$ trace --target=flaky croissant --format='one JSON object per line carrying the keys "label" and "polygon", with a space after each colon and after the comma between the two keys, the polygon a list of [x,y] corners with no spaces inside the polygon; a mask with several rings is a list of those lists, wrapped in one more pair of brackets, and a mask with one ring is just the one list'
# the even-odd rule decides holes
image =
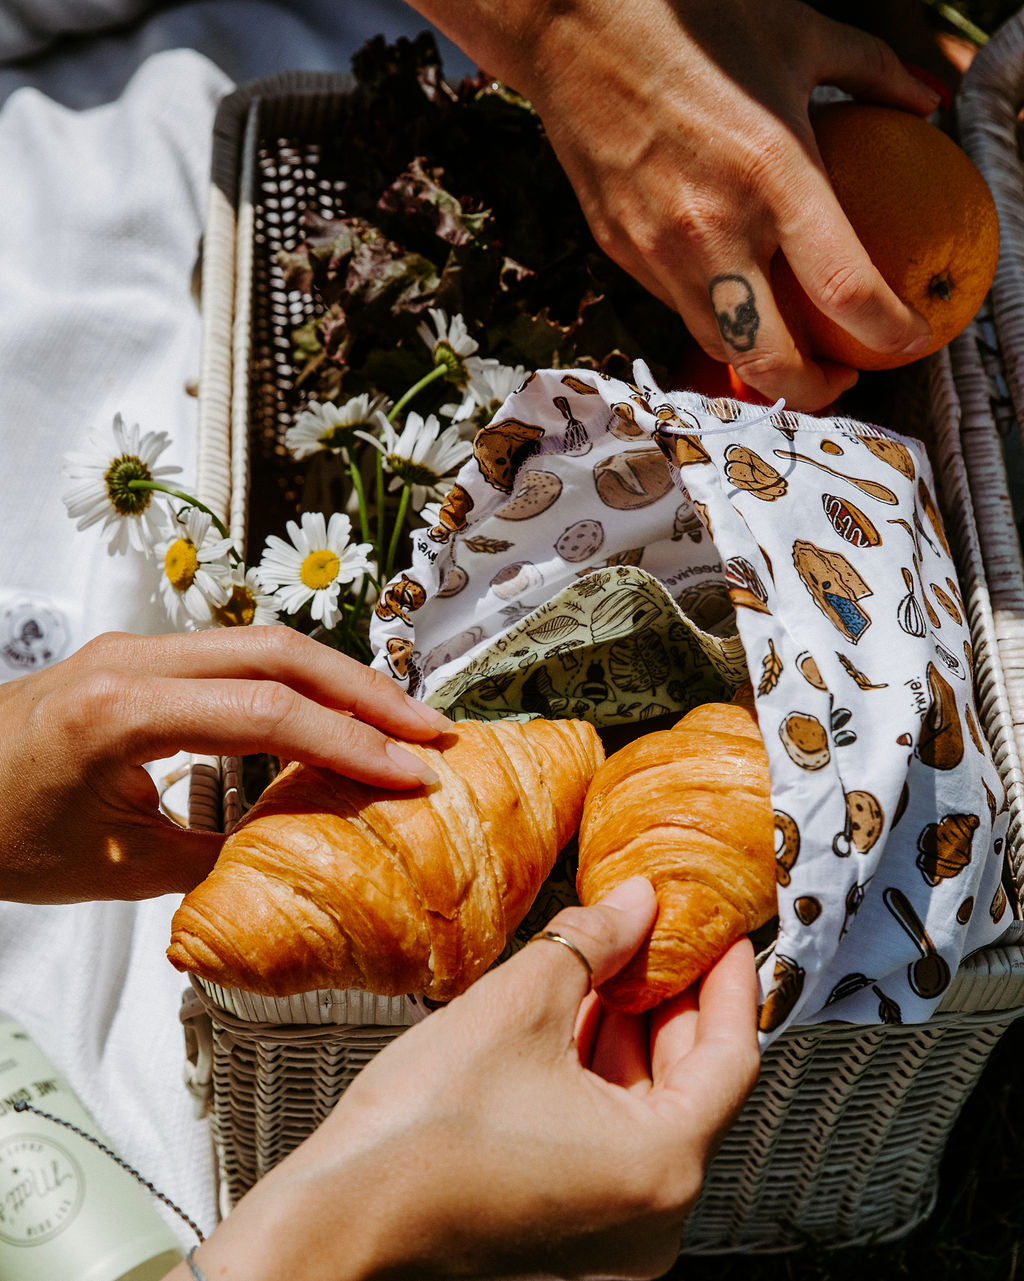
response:
{"label": "flaky croissant", "polygon": [[701,705],[687,714],[672,729],[643,735],[608,757],[591,783],[581,823],[577,888],[582,903],[593,903],[630,875],[646,875],[655,887],[660,907],[651,937],[624,969],[600,988],[603,1001],[612,1008],[638,1013],[685,989],[720,957],[732,943],[776,914],[774,831],[767,756],[752,708],[736,701]]}
{"label": "flaky croissant", "polygon": [[177,967],[222,985],[277,997],[320,988],[356,988],[382,995],[416,993],[444,1002],[461,992],[495,960],[529,908],[558,855],[577,828],[588,783],[605,756],[597,732],[585,721],[462,722],[432,744],[404,744],[436,769],[440,782],[408,793],[372,787],[319,768],[293,764],[283,770],[225,842],[213,872],[186,897],[173,918],[168,958]]}

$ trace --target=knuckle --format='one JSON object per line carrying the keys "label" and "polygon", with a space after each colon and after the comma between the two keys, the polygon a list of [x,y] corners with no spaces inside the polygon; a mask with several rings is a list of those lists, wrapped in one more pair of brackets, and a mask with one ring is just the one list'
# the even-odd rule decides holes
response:
{"label": "knuckle", "polygon": [[779,384],[790,371],[790,364],[782,353],[776,349],[756,348],[748,353],[736,353],[731,359],[733,366],[738,374],[743,380],[760,389],[773,387]]}
{"label": "knuckle", "polygon": [[121,632],[112,631],[103,633],[88,640],[78,649],[75,656],[78,666],[88,669],[98,664],[112,664],[123,656],[127,648],[136,638]]}
{"label": "knuckle", "polygon": [[245,682],[238,695],[242,702],[241,713],[265,735],[271,735],[294,719],[298,714],[301,700],[299,695],[289,687],[276,681],[260,681]]}
{"label": "knuckle", "polygon": [[125,727],[133,718],[133,680],[119,668],[97,662],[80,675],[71,687],[66,690],[57,722],[70,740],[94,730],[99,725],[110,723]]}
{"label": "knuckle", "polygon": [[869,309],[875,300],[871,283],[855,265],[842,264],[829,272],[823,280],[818,292],[822,310],[841,316],[850,317],[857,316]]}

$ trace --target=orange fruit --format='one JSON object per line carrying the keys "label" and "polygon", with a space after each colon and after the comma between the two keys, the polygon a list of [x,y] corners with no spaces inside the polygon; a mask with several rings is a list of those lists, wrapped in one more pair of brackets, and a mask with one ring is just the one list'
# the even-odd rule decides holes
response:
{"label": "orange fruit", "polygon": [[772,283],[779,308],[801,350],[812,356],[830,359],[863,370],[894,368],[936,351],[961,332],[976,314],[992,282],[999,253],[998,219],[991,191],[970,158],[952,139],[923,118],[893,108],[843,101],[826,105],[812,119],[819,149],[838,200],[870,258],[898,297],[924,315],[932,327],[933,341],[927,350],[912,355],[880,353],[869,349],[819,311],[802,290],[781,251],[772,260]]}

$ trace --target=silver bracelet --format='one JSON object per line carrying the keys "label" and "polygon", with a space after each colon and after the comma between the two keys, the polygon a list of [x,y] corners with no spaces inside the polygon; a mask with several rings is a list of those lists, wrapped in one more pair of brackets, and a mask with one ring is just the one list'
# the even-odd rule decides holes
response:
{"label": "silver bracelet", "polygon": [[198,1248],[198,1244],[192,1246],[188,1251],[184,1259],[189,1265],[194,1281],[206,1281],[205,1277],[194,1260],[194,1254]]}

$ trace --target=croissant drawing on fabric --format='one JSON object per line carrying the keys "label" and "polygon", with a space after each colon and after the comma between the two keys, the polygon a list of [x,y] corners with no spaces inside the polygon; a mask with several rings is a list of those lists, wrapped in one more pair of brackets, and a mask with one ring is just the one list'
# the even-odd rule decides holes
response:
{"label": "croissant drawing on fabric", "polygon": [[281,772],[227,839],[211,875],[188,894],[174,916],[168,956],[173,965],[221,985],[277,997],[323,988],[356,988],[380,995],[419,994],[445,1002],[469,986],[498,956],[527,911],[560,852],[577,829],[588,784],[605,755],[597,732],[585,721],[463,722],[431,744],[404,744],[436,769],[440,782],[405,793],[362,784],[323,769],[292,763]]}
{"label": "croissant drawing on fabric", "polygon": [[625,968],[599,988],[602,999],[611,1008],[638,1013],[684,990],[719,958],[734,941],[773,918],[777,910],[773,811],[770,802],[768,759],[752,708],[738,701],[697,706],[670,729],[641,736],[609,756],[593,779],[581,822],[577,887],[582,903],[593,903],[630,875],[641,874],[653,881],[660,907],[651,936]]}

